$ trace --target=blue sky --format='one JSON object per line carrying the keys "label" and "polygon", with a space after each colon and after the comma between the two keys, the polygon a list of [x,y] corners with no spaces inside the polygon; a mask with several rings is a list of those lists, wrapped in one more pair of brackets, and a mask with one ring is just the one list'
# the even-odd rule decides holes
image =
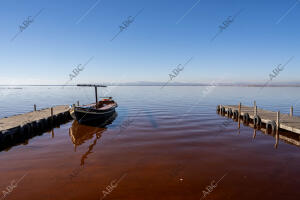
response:
{"label": "blue sky", "polygon": [[[193,56],[193,60],[172,81],[193,83],[198,82],[264,82],[268,80],[269,75],[276,66],[283,64],[293,56],[295,57],[278,76],[272,81],[277,82],[298,81],[299,77],[300,23],[300,3],[294,0],[166,0],[52,0],[1,0],[0,15],[1,69],[0,84],[62,84],[69,80],[69,75],[76,66],[83,64],[93,57],[89,64],[69,84],[93,82],[125,82],[146,81],[165,82],[169,80],[169,75],[176,66],[183,64]],[[210,41],[219,30],[219,26],[230,16],[232,16],[243,8],[243,10],[213,42]],[[14,35],[19,31],[19,27],[29,16],[33,16],[42,9],[44,9],[33,22],[11,42]],[[143,10],[128,27],[119,34],[114,40],[110,41],[120,30],[119,26],[130,16],[136,15],[142,8]]]}

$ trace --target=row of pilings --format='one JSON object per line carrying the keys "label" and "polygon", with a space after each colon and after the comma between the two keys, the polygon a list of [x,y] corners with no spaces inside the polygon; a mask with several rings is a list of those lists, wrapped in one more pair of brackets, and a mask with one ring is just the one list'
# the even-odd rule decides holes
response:
{"label": "row of pilings", "polygon": [[1,131],[0,132],[0,150],[2,150],[10,147],[16,144],[22,143],[26,142],[26,140],[33,137],[37,135],[40,135],[45,132],[49,131],[54,128],[58,126],[71,120],[72,118],[70,115],[69,111],[65,111],[67,112],[60,113],[46,118],[38,119],[40,120],[30,122],[7,130]]}
{"label": "row of pilings", "polygon": [[245,125],[249,125],[247,124],[251,123],[255,126],[253,127],[257,129],[265,128],[267,133],[275,134],[277,129],[278,130],[279,130],[279,126],[276,124],[279,124],[279,116],[277,113],[277,122],[273,120],[270,120],[267,122],[266,123],[262,122],[261,118],[257,113],[257,108],[255,105],[254,110],[254,116],[252,119],[249,114],[250,113],[242,113],[241,110],[241,104],[240,102],[238,110],[233,110],[230,108],[225,108],[224,106],[220,105],[217,106],[217,113],[221,114],[223,116],[227,116],[227,117],[239,122],[242,120],[242,121]]}

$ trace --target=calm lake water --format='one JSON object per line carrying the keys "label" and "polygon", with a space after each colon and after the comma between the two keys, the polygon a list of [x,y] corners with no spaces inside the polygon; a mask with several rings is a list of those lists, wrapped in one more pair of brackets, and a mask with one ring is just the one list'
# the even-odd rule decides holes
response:
{"label": "calm lake water", "polygon": [[[41,135],[28,140],[27,144],[21,144],[0,152],[0,194],[7,192],[5,199],[67,199],[120,199],[205,199],[299,199],[300,194],[298,177],[300,170],[300,148],[280,139],[278,148],[274,148],[275,138],[258,130],[254,139],[252,127],[241,125],[239,130],[237,123],[233,122],[226,126],[222,125],[229,120],[216,113],[216,105],[221,104],[236,104],[253,105],[253,100],[256,100],[258,107],[275,111],[279,110],[283,113],[288,113],[290,106],[294,105],[294,114],[300,116],[300,97],[299,88],[219,87],[205,87],[168,86],[163,88],[156,86],[115,86],[106,90],[106,95],[113,96],[118,103],[117,115],[113,123],[103,128],[99,128],[80,125],[72,121]],[[39,109],[55,105],[72,104],[79,100],[81,104],[94,102],[94,88],[85,88],[53,86],[33,87],[9,87],[0,86],[0,118],[31,111],[35,103]],[[6,189],[14,179],[19,184],[10,192]]]}

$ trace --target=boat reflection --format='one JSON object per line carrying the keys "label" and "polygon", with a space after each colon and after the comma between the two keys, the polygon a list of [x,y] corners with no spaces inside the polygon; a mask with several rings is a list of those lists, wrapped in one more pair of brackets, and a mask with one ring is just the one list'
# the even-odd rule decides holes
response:
{"label": "boat reflection", "polygon": [[116,111],[111,117],[111,118],[104,123],[100,124],[88,124],[90,125],[84,124],[79,124],[77,120],[74,120],[72,126],[69,130],[69,135],[73,144],[74,144],[74,151],[76,152],[77,147],[90,140],[96,136],[92,143],[88,146],[88,151],[83,154],[81,158],[81,162],[80,165],[83,166],[85,160],[90,153],[92,153],[93,148],[96,144],[98,139],[101,137],[102,133],[106,131],[106,126],[110,124],[114,121],[117,116],[117,115]]}

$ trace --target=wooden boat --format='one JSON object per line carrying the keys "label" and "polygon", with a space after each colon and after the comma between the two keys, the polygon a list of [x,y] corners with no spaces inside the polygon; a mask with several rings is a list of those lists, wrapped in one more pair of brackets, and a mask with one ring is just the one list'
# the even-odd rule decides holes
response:
{"label": "wooden boat", "polygon": [[70,109],[70,113],[72,117],[78,121],[80,123],[90,123],[88,122],[102,124],[108,121],[110,121],[111,117],[113,116],[115,112],[115,108],[118,106],[116,102],[111,98],[113,97],[104,97],[99,102],[98,100],[97,91],[97,87],[105,87],[107,86],[99,85],[79,84],[76,86],[82,86],[95,87],[95,92],[96,102],[91,104],[80,106],[74,106]]}

